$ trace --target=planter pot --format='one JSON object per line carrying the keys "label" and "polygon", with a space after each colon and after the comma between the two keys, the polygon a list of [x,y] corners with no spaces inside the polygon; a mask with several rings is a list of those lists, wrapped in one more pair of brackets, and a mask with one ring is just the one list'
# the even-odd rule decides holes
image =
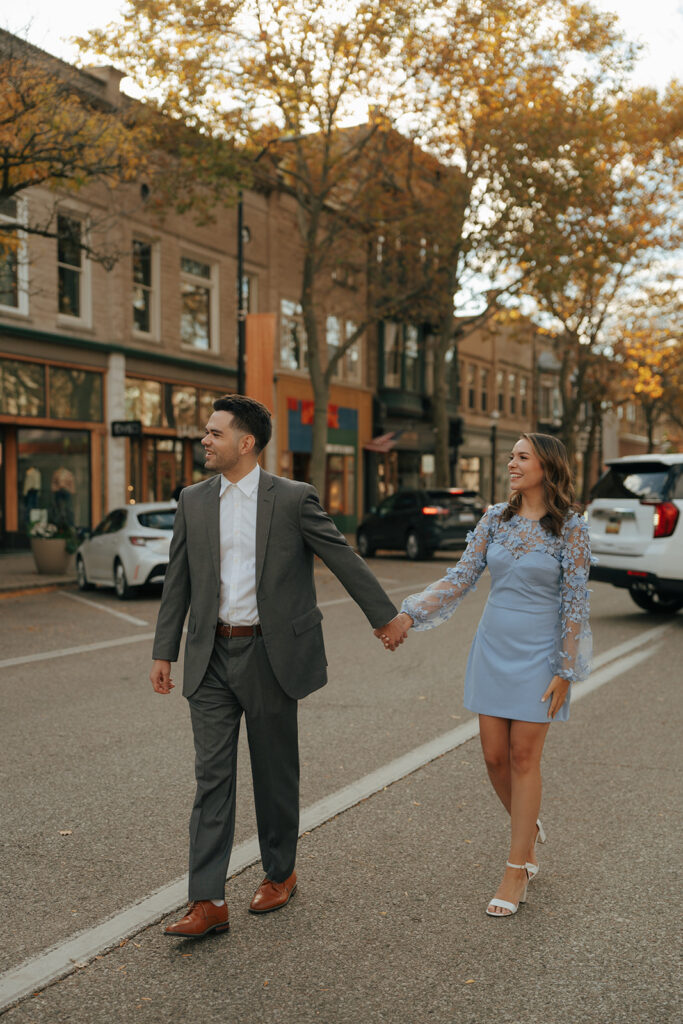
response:
{"label": "planter pot", "polygon": [[66,551],[66,540],[62,538],[49,538],[31,537],[31,547],[38,574],[64,575],[67,571],[72,555]]}

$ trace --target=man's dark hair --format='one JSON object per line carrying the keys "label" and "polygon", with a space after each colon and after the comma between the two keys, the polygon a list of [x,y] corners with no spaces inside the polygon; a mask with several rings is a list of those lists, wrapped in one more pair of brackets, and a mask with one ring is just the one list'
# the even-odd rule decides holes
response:
{"label": "man's dark hair", "polygon": [[232,395],[226,395],[213,402],[214,411],[225,411],[232,414],[234,423],[239,430],[254,436],[255,440],[255,449],[258,454],[266,447],[272,435],[272,423],[270,411],[261,403],[249,397],[236,394]]}

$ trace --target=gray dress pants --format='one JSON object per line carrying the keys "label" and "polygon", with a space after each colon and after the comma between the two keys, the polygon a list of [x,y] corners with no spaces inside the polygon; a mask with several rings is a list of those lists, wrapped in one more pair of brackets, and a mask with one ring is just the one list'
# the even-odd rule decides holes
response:
{"label": "gray dress pants", "polygon": [[189,700],[196,756],[195,767],[197,786],[190,822],[189,900],[222,899],[234,837],[237,749],[241,715],[245,714],[250,754],[258,835],[263,868],[268,878],[276,882],[284,881],[294,870],[299,823],[299,764],[297,718],[297,701],[285,694],[272,672],[262,637],[216,638],[213,653],[202,683]]}

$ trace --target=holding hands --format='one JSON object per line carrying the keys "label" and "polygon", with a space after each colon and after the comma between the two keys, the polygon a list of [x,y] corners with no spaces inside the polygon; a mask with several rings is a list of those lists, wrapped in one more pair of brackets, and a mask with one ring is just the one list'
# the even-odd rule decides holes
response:
{"label": "holding hands", "polygon": [[374,635],[378,637],[383,643],[385,649],[393,651],[406,639],[408,631],[413,625],[413,620],[406,612],[401,612],[397,616],[384,626],[374,630]]}

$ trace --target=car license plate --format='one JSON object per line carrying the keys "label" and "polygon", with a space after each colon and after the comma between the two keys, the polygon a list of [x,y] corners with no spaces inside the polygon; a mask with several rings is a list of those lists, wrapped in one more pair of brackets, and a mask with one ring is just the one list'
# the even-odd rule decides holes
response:
{"label": "car license plate", "polygon": [[462,523],[474,523],[475,517],[473,513],[464,512],[466,513],[460,513],[459,520]]}
{"label": "car license plate", "polygon": [[617,534],[620,532],[621,520],[611,520],[606,523],[605,532],[607,534]]}

